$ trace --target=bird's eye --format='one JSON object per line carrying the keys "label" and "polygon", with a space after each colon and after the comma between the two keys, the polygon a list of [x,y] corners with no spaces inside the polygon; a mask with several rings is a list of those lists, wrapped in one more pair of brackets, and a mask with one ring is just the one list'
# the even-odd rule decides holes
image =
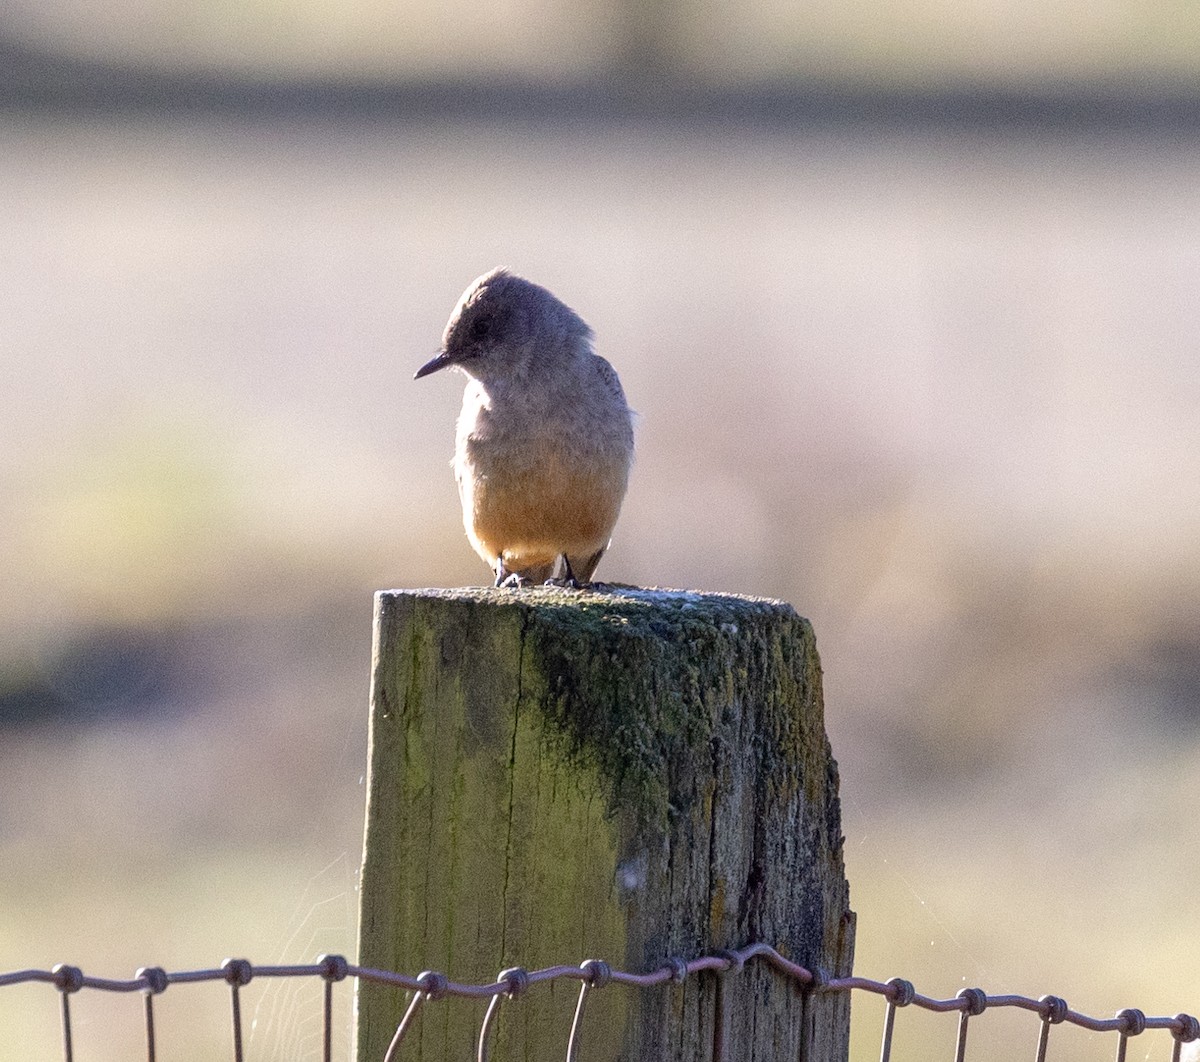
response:
{"label": "bird's eye", "polygon": [[474,339],[479,340],[485,339],[489,334],[491,330],[491,322],[489,318],[481,317],[472,322],[471,329],[471,334]]}

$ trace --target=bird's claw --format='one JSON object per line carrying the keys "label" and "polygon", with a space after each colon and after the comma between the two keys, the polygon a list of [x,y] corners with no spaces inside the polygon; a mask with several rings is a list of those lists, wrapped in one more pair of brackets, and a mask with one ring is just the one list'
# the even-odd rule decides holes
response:
{"label": "bird's claw", "polygon": [[524,576],[517,572],[510,572],[502,567],[498,570],[494,584],[494,588],[519,589],[531,585],[530,581]]}
{"label": "bird's claw", "polygon": [[591,585],[586,582],[581,583],[577,580],[572,567],[569,556],[565,552],[560,555],[562,563],[563,572],[562,576],[548,578],[543,585],[558,587],[574,590],[586,589]]}

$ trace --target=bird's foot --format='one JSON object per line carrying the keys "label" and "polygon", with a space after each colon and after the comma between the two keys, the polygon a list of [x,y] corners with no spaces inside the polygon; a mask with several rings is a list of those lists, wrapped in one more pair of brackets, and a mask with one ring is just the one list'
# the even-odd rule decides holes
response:
{"label": "bird's foot", "polygon": [[548,585],[558,587],[575,590],[586,589],[590,584],[580,582],[576,579],[567,553],[560,554],[563,570],[563,575],[547,579],[544,585]]}
{"label": "bird's foot", "polygon": [[495,585],[500,588],[511,589],[519,589],[528,587],[533,585],[531,581],[521,573],[508,573],[502,581],[498,580]]}
{"label": "bird's foot", "polygon": [[519,572],[510,572],[501,563],[497,568],[494,588],[518,589],[531,585],[531,581]]}

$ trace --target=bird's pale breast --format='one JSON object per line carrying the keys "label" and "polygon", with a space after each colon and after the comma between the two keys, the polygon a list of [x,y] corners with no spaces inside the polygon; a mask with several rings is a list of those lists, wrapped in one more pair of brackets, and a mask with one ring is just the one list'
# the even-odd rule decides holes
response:
{"label": "bird's pale breast", "polygon": [[501,553],[512,571],[555,562],[561,553],[586,557],[604,548],[612,534],[627,485],[633,442],[625,401],[591,402],[586,413],[564,406],[505,408],[498,418],[486,393],[468,388],[459,425],[455,469],[461,495],[465,528],[475,550],[491,565]]}

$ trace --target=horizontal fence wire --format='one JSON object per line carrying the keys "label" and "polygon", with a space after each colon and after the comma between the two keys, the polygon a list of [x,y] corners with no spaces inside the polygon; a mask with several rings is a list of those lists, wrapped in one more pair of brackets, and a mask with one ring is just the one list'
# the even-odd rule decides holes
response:
{"label": "horizontal fence wire", "polygon": [[233,1062],[244,1062],[240,990],[254,979],[318,977],[323,980],[323,1060],[332,1062],[334,985],[349,978],[390,986],[413,993],[382,1062],[396,1062],[403,1042],[425,1003],[453,997],[489,1001],[477,1038],[477,1062],[488,1062],[490,1033],[502,1000],[514,1000],[536,985],[559,981],[577,981],[580,987],[569,1035],[566,1062],[575,1062],[581,1041],[585,1006],[589,993],[613,984],[645,989],[670,983],[679,985],[695,973],[722,975],[739,972],[747,962],[759,961],[795,983],[803,994],[859,991],[882,996],[886,1004],[879,1062],[889,1062],[897,1011],[910,1005],[934,1012],[959,1014],[955,1062],[965,1062],[969,1020],[990,1009],[1014,1008],[1035,1014],[1040,1021],[1036,1062],[1045,1062],[1051,1026],[1067,1023],[1093,1032],[1117,1034],[1115,1062],[1125,1062],[1128,1039],[1150,1030],[1167,1030],[1173,1038],[1172,1062],[1179,1062],[1182,1044],[1200,1039],[1200,1020],[1186,1012],[1169,1017],[1148,1017],[1139,1009],[1125,1008],[1110,1018],[1094,1017],[1072,1010],[1063,998],[1047,994],[1037,999],[1015,994],[989,995],[979,988],[965,988],[952,998],[941,999],[918,993],[911,982],[896,977],[884,983],[859,976],[835,977],[795,964],[766,943],[752,943],[739,949],[725,950],[690,960],[670,958],[655,970],[639,974],[618,969],[601,960],[589,959],[578,965],[561,965],[533,971],[517,967],[502,971],[494,982],[482,984],[457,983],[441,972],[425,971],[415,976],[354,965],[340,955],[323,955],[309,965],[253,965],[246,959],[226,959],[220,967],[170,973],[159,967],[143,967],[128,981],[85,975],[79,967],[61,964],[48,971],[29,969],[0,974],[0,988],[37,981],[53,985],[60,994],[64,1062],[73,1062],[73,1039],[70,1012],[70,997],[83,989],[144,995],[147,1062],[156,1062],[156,1047],[153,1000],[171,985],[224,981],[230,986]]}

